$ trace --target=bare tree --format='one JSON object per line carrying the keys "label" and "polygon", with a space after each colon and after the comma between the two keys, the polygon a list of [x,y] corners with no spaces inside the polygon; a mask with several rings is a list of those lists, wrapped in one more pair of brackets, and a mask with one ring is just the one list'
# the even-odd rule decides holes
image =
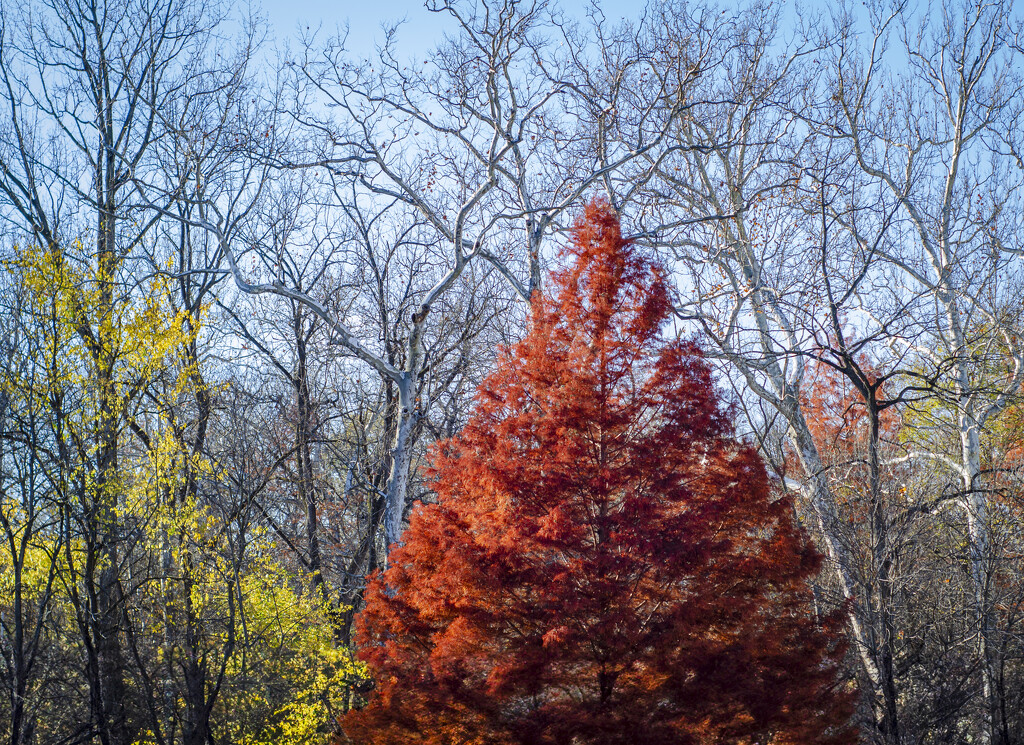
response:
{"label": "bare tree", "polygon": [[[398,542],[409,499],[414,436],[425,409],[417,395],[430,368],[423,349],[436,307],[459,286],[468,266],[481,263],[496,270],[524,301],[540,286],[542,241],[586,190],[601,185],[608,174],[661,145],[683,97],[685,84],[702,69],[696,60],[682,78],[655,74],[655,57],[638,56],[628,34],[605,45],[602,70],[589,70],[581,36],[564,25],[544,25],[544,5],[510,2],[430,6],[451,18],[456,32],[425,64],[406,62],[395,56],[392,33],[374,62],[350,63],[342,39],[320,47],[310,39],[304,59],[292,67],[298,73],[292,108],[284,113],[307,134],[306,152],[284,149],[269,161],[280,169],[318,169],[327,179],[358,234],[361,225],[382,223],[381,215],[401,240],[444,249],[429,260],[438,269],[430,286],[412,288],[415,296],[401,323],[405,337],[398,355],[359,333],[346,317],[275,275],[276,253],[290,247],[265,245],[254,239],[236,247],[235,225],[250,209],[236,199],[234,214],[208,199],[203,224],[217,235],[238,288],[248,294],[275,294],[304,304],[323,322],[332,342],[375,371],[398,396],[384,514],[387,544]],[[644,69],[651,75],[644,111],[620,118],[613,145],[606,134],[617,105],[630,106],[631,81],[642,80]],[[569,52],[553,54],[546,34],[558,29]],[[243,265],[252,254],[267,273],[264,280],[247,274]],[[250,183],[250,206],[269,172],[263,169]]]}
{"label": "bare tree", "polygon": [[[889,344],[911,350],[924,366],[934,370],[954,419],[961,446],[955,459],[923,448],[918,456],[934,459],[960,478],[970,545],[985,722],[978,734],[981,742],[1003,742],[995,693],[990,601],[986,587],[991,564],[989,504],[982,467],[982,437],[988,422],[1005,408],[1024,381],[1024,349],[1009,320],[1020,291],[1021,235],[1016,213],[1021,197],[1019,129],[1013,123],[1024,108],[1024,82],[1019,73],[1021,58],[1012,7],[1004,3],[964,3],[918,19],[902,5],[870,7],[871,47],[863,50],[854,40],[853,19],[847,19],[834,56],[832,88],[838,104],[828,134],[843,143],[888,210],[898,215],[898,235],[881,247],[882,257],[908,291],[926,297],[929,303],[919,305],[914,334],[892,334]],[[979,380],[979,363],[997,348],[1010,369],[1000,383]],[[899,58],[905,66],[896,66],[887,56]]]}

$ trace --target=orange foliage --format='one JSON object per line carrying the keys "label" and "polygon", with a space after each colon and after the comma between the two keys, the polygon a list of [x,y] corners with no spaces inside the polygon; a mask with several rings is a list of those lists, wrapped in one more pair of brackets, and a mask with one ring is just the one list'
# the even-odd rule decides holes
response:
{"label": "orange foliage", "polygon": [[733,438],[727,412],[716,398],[711,372],[693,343],[666,341],[660,332],[670,307],[664,275],[621,238],[617,216],[605,203],[595,202],[576,225],[567,268],[553,276],[553,296],[535,298],[531,331],[521,343],[502,353],[494,373],[482,385],[473,417],[461,435],[435,449],[433,474],[438,503],[416,508],[403,546],[393,549],[388,571],[372,579],[358,624],[358,644],[378,686],[367,706],[340,721],[346,738],[357,743],[547,744],[594,743],[851,743],[850,696],[836,685],[840,649],[835,618],[815,620],[807,581],[821,561],[792,520],[790,503],[770,500],[769,481],[757,453]]}
{"label": "orange foliage", "polygon": [[[856,456],[865,457],[869,443],[869,430],[868,413],[862,396],[842,373],[829,365],[819,362],[813,362],[808,367],[809,386],[802,394],[802,405],[811,433],[822,456],[826,461],[841,459],[845,460]],[[893,406],[889,407],[880,413],[879,431],[881,447],[896,441],[901,419]],[[874,371],[863,359],[859,366],[869,374]],[[885,399],[884,385],[875,394],[880,401]]]}

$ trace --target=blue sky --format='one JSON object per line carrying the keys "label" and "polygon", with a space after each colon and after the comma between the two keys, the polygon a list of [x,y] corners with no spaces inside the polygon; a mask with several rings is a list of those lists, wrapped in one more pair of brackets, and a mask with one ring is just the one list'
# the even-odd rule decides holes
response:
{"label": "blue sky", "polygon": [[[373,50],[374,41],[380,37],[380,24],[405,18],[407,23],[401,35],[402,46],[408,54],[418,54],[428,50],[441,39],[445,29],[451,27],[442,14],[430,13],[425,9],[421,0],[256,0],[267,17],[273,38],[279,43],[296,38],[298,29],[322,27],[324,32],[333,32],[335,28],[349,24],[349,49],[358,54],[367,54]],[[601,0],[600,5],[610,20],[639,15],[643,7],[643,2],[624,0]],[[587,0],[564,0],[559,5],[568,12],[582,14]]]}

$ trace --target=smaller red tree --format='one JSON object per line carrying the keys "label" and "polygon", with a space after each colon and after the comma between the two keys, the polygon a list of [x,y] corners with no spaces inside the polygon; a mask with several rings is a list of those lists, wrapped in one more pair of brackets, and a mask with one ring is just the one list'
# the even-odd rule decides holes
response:
{"label": "smaller red tree", "polygon": [[732,438],[729,417],[715,395],[711,372],[693,343],[667,341],[660,332],[670,308],[664,275],[621,237],[618,219],[606,203],[590,204],[575,229],[566,269],[553,275],[553,297],[534,299],[531,329],[523,342],[501,353],[495,372],[482,384],[473,416],[461,435],[437,447],[432,468],[438,504],[418,506],[386,572],[370,581],[357,639],[378,686],[367,707],[344,716],[341,728],[351,741],[363,743],[841,743],[854,741],[848,722],[850,695],[837,690],[838,645],[832,619],[816,620],[807,584],[820,559],[794,524],[785,498],[771,500],[769,480],[755,451]]}

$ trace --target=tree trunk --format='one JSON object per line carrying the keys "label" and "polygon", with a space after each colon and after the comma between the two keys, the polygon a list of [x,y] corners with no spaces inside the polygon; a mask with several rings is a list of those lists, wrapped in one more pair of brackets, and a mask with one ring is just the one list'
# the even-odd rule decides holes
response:
{"label": "tree trunk", "polygon": [[871,609],[865,609],[855,593],[857,582],[851,570],[854,565],[844,545],[838,517],[824,467],[810,431],[801,411],[794,407],[786,413],[797,455],[807,479],[805,493],[820,527],[821,542],[828,557],[843,597],[850,603],[849,622],[854,645],[864,673],[871,687],[871,699],[875,715],[875,725],[882,742],[891,745],[898,743],[898,725],[895,718],[894,682],[886,679],[892,677],[892,666],[878,665],[882,657],[873,629]]}
{"label": "tree trunk", "polygon": [[293,310],[293,328],[296,344],[297,365],[292,381],[296,397],[296,432],[295,436],[298,496],[305,512],[305,524],[307,555],[313,587],[325,604],[329,604],[329,594],[324,578],[319,541],[318,501],[312,463],[313,415],[310,395],[306,345],[307,339],[304,327],[304,315],[301,311],[301,306],[296,305]]}
{"label": "tree trunk", "polygon": [[869,582],[869,592],[871,596],[872,612],[876,617],[875,624],[881,637],[878,648],[882,695],[882,715],[879,727],[886,742],[892,745],[901,745],[902,740],[898,704],[898,697],[894,666],[896,643],[895,627],[892,614],[891,570],[888,524],[881,493],[879,444],[880,440],[880,414],[873,388],[861,391],[868,409],[869,427],[869,491],[871,511],[871,540],[873,581]]}
{"label": "tree trunk", "polygon": [[412,376],[407,373],[397,385],[399,393],[398,418],[392,449],[391,468],[388,480],[387,499],[385,519],[385,537],[389,548],[400,543],[409,483],[414,429],[417,422],[417,412],[414,394]]}
{"label": "tree trunk", "polygon": [[[100,565],[96,595],[96,612],[93,623],[97,662],[95,685],[99,688],[101,709],[100,728],[104,745],[129,745],[131,741],[128,730],[124,663],[120,635],[124,613],[121,594],[119,556],[120,531],[117,511],[120,491],[118,467],[119,428],[118,395],[115,374],[117,340],[112,337],[115,313],[114,286],[118,265],[115,247],[114,192],[110,185],[103,184],[105,207],[99,214],[99,254],[97,260],[97,280],[99,284],[99,303],[93,357],[96,368],[98,408],[94,429],[97,447],[93,511],[97,534]],[[114,169],[112,150],[107,168]]]}
{"label": "tree trunk", "polygon": [[984,745],[1002,740],[998,735],[999,707],[996,696],[996,677],[992,649],[992,632],[988,593],[988,565],[990,550],[987,497],[978,484],[981,473],[980,441],[977,424],[973,420],[973,411],[967,410],[960,414],[960,425],[964,470],[965,506],[967,520],[973,599],[973,611],[978,633],[978,652],[981,665],[984,725],[978,741]]}

